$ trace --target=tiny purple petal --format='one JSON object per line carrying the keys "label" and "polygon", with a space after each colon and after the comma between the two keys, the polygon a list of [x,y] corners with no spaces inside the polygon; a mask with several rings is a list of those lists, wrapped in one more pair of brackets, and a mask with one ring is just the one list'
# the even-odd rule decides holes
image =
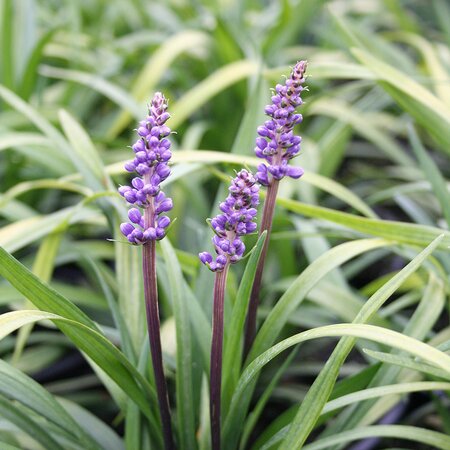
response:
{"label": "tiny purple petal", "polygon": [[293,166],[287,166],[286,171],[286,175],[287,175],[292,178],[297,179],[301,177],[304,173],[304,171],[301,167]]}
{"label": "tiny purple petal", "polygon": [[129,223],[123,223],[120,225],[120,229],[123,235],[127,237],[129,235],[133,232],[135,228]]}
{"label": "tiny purple petal", "polygon": [[149,134],[149,130],[146,127],[142,126],[138,128],[137,132],[140,136],[144,137],[148,135]]}
{"label": "tiny purple petal", "polygon": [[131,222],[138,224],[141,222],[142,216],[140,211],[136,208],[129,209],[128,216]]}
{"label": "tiny purple petal", "polygon": [[156,209],[156,213],[158,214],[162,212],[166,212],[170,211],[173,207],[173,204],[172,199],[168,198],[161,202]]}
{"label": "tiny purple petal", "polygon": [[170,223],[171,222],[169,217],[165,216],[161,216],[158,220],[158,227],[164,228],[168,228],[167,227]]}
{"label": "tiny purple petal", "polygon": [[130,191],[132,189],[128,186],[120,186],[118,189],[119,194],[122,196],[124,196],[126,192]]}
{"label": "tiny purple petal", "polygon": [[157,165],[156,170],[157,173],[161,179],[165,179],[169,176],[171,171],[169,167],[165,164],[164,164],[161,163]]}
{"label": "tiny purple petal", "polygon": [[138,177],[134,177],[136,178],[133,178],[132,183],[133,187],[137,189],[142,189],[144,187],[144,183],[142,179]]}
{"label": "tiny purple petal", "polygon": [[137,198],[136,197],[136,193],[135,191],[130,189],[131,190],[127,190],[129,191],[124,192],[124,197],[128,202],[132,204],[136,202]]}
{"label": "tiny purple petal", "polygon": [[165,235],[165,231],[164,228],[157,227],[155,230],[156,238],[158,240],[162,239]]}
{"label": "tiny purple petal", "polygon": [[221,266],[224,266],[227,262],[227,257],[223,255],[219,255],[216,259],[216,263]]}
{"label": "tiny purple petal", "polygon": [[201,252],[203,253],[199,253],[199,257],[202,263],[204,264],[211,263],[213,259],[211,254],[207,252]]}
{"label": "tiny purple petal", "polygon": [[136,153],[141,151],[145,151],[145,144],[143,140],[141,139],[139,139],[132,147],[133,151]]}

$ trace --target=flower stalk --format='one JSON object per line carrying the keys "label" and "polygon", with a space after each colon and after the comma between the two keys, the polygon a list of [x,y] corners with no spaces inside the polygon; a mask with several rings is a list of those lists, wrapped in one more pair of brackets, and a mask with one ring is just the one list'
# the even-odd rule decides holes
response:
{"label": "flower stalk", "polygon": [[125,164],[125,169],[129,172],[136,172],[139,176],[132,179],[131,186],[122,186],[117,190],[128,202],[139,207],[130,209],[128,213],[129,222],[121,224],[120,228],[122,233],[132,245],[143,245],[143,270],[145,303],[150,349],[162,426],[164,444],[166,450],[174,450],[169,400],[167,386],[164,375],[161,340],[156,268],[156,241],[164,238],[170,219],[164,213],[169,211],[173,208],[172,200],[161,191],[160,183],[170,175],[170,169],[168,165],[171,156],[169,136],[171,131],[165,124],[170,116],[166,111],[168,106],[166,99],[161,93],[156,93],[153,98],[149,110],[148,116],[140,122],[137,131],[139,138],[132,148],[135,154],[135,158]]}
{"label": "flower stalk", "polygon": [[220,450],[221,446],[221,397],[222,375],[222,360],[224,325],[223,326],[224,314],[224,300],[227,275],[229,264],[227,263],[222,271],[218,271],[215,275],[214,290],[212,332],[211,358],[210,361],[210,410],[211,432],[211,441],[213,450]]}
{"label": "flower stalk", "polygon": [[149,341],[157,395],[160,412],[163,434],[164,445],[166,450],[174,450],[174,445],[172,431],[168,391],[163,368],[162,351],[160,333],[160,326],[157,285],[156,268],[156,242],[153,240],[143,244],[143,262],[144,292]]}
{"label": "flower stalk", "polygon": [[259,165],[256,175],[259,183],[267,187],[267,194],[264,206],[261,225],[259,233],[268,232],[257,268],[248,307],[245,330],[244,345],[244,357],[248,356],[256,334],[257,311],[263,273],[269,242],[277,194],[280,180],[287,176],[296,179],[300,178],[304,172],[302,168],[288,164],[291,159],[299,155],[301,138],[293,133],[294,126],[302,122],[302,114],[297,114],[295,109],[302,104],[301,93],[304,89],[305,73],[307,65],[306,61],[299,61],[293,68],[290,76],[283,85],[278,84],[272,97],[272,103],[266,106],[265,113],[270,117],[257,131],[259,136],[256,140],[255,155],[265,161]]}
{"label": "flower stalk", "polygon": [[261,286],[266,256],[270,239],[270,235],[272,227],[273,217],[275,209],[275,205],[279,184],[279,180],[275,180],[268,186],[266,199],[265,199],[259,235],[260,235],[267,230],[267,234],[256,270],[249,302],[244,334],[244,358],[248,355],[256,333],[257,311],[259,303],[259,294]]}

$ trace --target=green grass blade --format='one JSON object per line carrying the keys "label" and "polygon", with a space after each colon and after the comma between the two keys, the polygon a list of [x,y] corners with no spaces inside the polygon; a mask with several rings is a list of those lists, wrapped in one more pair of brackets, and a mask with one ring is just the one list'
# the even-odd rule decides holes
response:
{"label": "green grass blade", "polygon": [[443,238],[440,242],[439,247],[444,250],[450,246],[450,232],[434,227],[402,222],[366,218],[322,207],[307,204],[286,198],[278,197],[277,200],[278,204],[293,212],[309,217],[313,217],[330,221],[362,233],[396,241],[402,243],[420,246],[426,245],[432,240],[443,234]]}
{"label": "green grass blade", "polygon": [[[165,73],[167,69],[180,54],[197,47],[205,47],[209,41],[208,35],[202,32],[189,30],[184,30],[164,42],[153,54],[139,74],[131,89],[131,94],[138,102],[146,100],[151,94]],[[128,124],[131,118],[130,114],[126,112],[122,112],[112,126],[107,137],[112,138],[118,135]]]}
{"label": "green grass blade", "polygon": [[93,195],[93,191],[89,189],[74,183],[67,182],[63,180],[44,179],[33,181],[26,181],[16,184],[3,194],[0,198],[0,208],[4,207],[13,199],[28,192],[40,189],[63,190],[80,194],[84,196],[89,196]]}
{"label": "green grass blade", "polygon": [[138,355],[141,349],[143,341],[146,335],[146,327],[143,290],[142,261],[141,248],[137,246],[125,245],[119,242],[123,237],[119,230],[119,224],[127,218],[125,212],[121,221],[118,217],[114,222],[115,238],[118,241],[114,243],[118,291],[119,311],[129,331],[130,336],[134,351]]}
{"label": "green grass blade", "polygon": [[397,365],[404,368],[415,370],[434,377],[442,378],[450,380],[449,376],[446,372],[424,363],[415,360],[411,358],[406,356],[402,356],[389,353],[380,352],[367,349],[363,349],[364,352],[371,357],[382,362],[389,364]]}
{"label": "green grass blade", "polygon": [[447,44],[450,45],[450,8],[446,0],[433,0],[432,4],[435,15],[441,29],[447,41]]}
{"label": "green grass blade", "polygon": [[[341,367],[354,345],[354,339],[346,338],[340,341],[317,378],[309,390],[301,405],[286,437],[282,445],[288,448],[301,448],[309,435],[321,413],[321,412],[331,393]],[[442,235],[436,239],[395,276],[390,280],[369,299],[362,308],[353,323],[363,323],[368,321],[378,310],[384,303],[407,278],[418,269],[425,260],[438,246],[442,239]]]}
{"label": "green grass blade", "polygon": [[177,361],[176,374],[176,382],[178,425],[181,449],[191,450],[196,448],[195,427],[195,411],[193,394],[192,369],[192,360],[191,327],[189,315],[189,310],[186,304],[187,299],[183,294],[182,288],[185,282],[181,270],[176,254],[168,239],[161,240],[161,245],[165,261],[170,287],[173,311],[175,316],[177,348],[176,357]]}
{"label": "green grass blade", "polygon": [[[3,133],[0,137],[0,151],[14,147],[26,146],[30,145],[49,146],[51,141],[46,137],[41,134],[37,133],[27,132],[15,132],[13,133]],[[57,153],[55,150],[55,156]]]}
{"label": "green grass blade", "polygon": [[[421,301],[406,325],[401,333],[423,341],[435,324],[442,312],[445,305],[445,294],[444,285],[442,279],[430,273],[429,282],[423,294]],[[340,416],[333,424],[328,427],[327,433],[339,432],[348,429],[355,428],[367,420],[367,417],[371,410],[376,407],[376,401],[369,400],[346,410]],[[401,375],[401,371],[399,367],[383,365],[377,372],[371,381],[368,387],[382,386],[393,383],[399,380]],[[380,408],[386,408],[386,413],[389,408],[388,404],[384,403]],[[392,351],[393,354],[398,354],[398,351]]]}
{"label": "green grass blade", "polygon": [[316,114],[329,116],[349,125],[359,134],[375,145],[388,158],[399,165],[412,166],[414,163],[411,157],[394,140],[375,123],[372,123],[373,110],[368,113],[357,108],[357,105],[349,105],[343,101],[327,98],[323,98],[313,103],[309,109],[307,114]]}
{"label": "green grass blade", "polygon": [[[317,259],[303,271],[290,286],[269,314],[258,333],[247,361],[251,361],[273,344],[283,327],[288,321],[291,314],[301,303],[309,291],[324,277],[332,270],[358,255],[391,244],[387,241],[374,239],[368,239],[343,244],[332,249]],[[239,437],[238,432],[244,420],[251,398],[254,383],[239,399],[240,404],[238,409],[236,391],[233,394],[232,404],[224,424],[224,440],[227,444],[227,448],[231,449],[235,448]]]}
{"label": "green grass blade", "polygon": [[19,92],[23,99],[28,100],[31,96],[36,86],[38,75],[38,68],[41,63],[43,57],[43,53],[46,46],[52,39],[58,29],[56,27],[45,32],[36,44],[27,62],[25,69],[24,69]]}
{"label": "green grass blade", "polygon": [[23,411],[0,395],[0,416],[6,419],[17,427],[22,430],[36,441],[43,445],[44,448],[50,450],[65,450],[45,429],[42,425],[36,422]]}
{"label": "green grass blade", "polygon": [[59,118],[65,133],[67,136],[74,153],[73,158],[78,161],[77,166],[82,174],[85,178],[87,185],[91,187],[95,192],[111,188],[112,184],[109,179],[104,170],[103,164],[94,145],[86,131],[82,127],[66,110],[60,110],[59,114]]}
{"label": "green grass blade", "polygon": [[128,359],[133,362],[136,360],[136,356],[133,347],[130,335],[128,329],[120,312],[118,305],[111,289],[102,274],[96,262],[87,256],[82,258],[86,260],[89,269],[91,269],[101,288],[106,299],[117,329],[119,330],[121,338],[121,347]]}
{"label": "green grass blade", "polygon": [[[155,399],[155,394],[148,384],[130,363],[100,332],[97,326],[90,318],[74,305],[58,293],[41,281],[9,254],[0,248],[0,274],[7,279],[10,283],[39,309],[51,312],[71,321],[71,325],[75,324],[75,326],[82,329],[82,333],[63,323],[59,324],[61,331],[65,334],[115,381],[140,407],[149,418],[154,419],[149,407],[142,394],[144,388],[150,398]],[[85,334],[84,340],[80,338],[80,334]],[[87,340],[92,341],[90,347]]]}
{"label": "green grass blade", "polygon": [[248,97],[249,104],[247,108],[230,152],[232,154],[253,154],[253,149],[255,144],[256,132],[258,125],[264,122],[264,107],[268,100],[270,91],[267,82],[261,77],[261,73],[258,73],[255,77],[254,86]]}
{"label": "green grass blade", "polygon": [[[344,395],[334,400],[329,401],[325,406],[322,412],[322,416],[342,408],[365,400],[374,399],[380,399],[381,397],[394,395],[405,394],[416,392],[433,391],[438,389],[443,390],[450,390],[450,383],[440,382],[413,382],[411,383],[402,383],[394,385],[383,386],[357,391],[347,395]],[[262,448],[270,448],[276,443],[282,440],[290,427],[286,426],[272,436]],[[319,438],[318,442],[324,440]],[[334,433],[335,435],[339,433]]]}
{"label": "green grass blade", "polygon": [[439,99],[429,91],[402,72],[378,59],[371,55],[367,52],[359,49],[353,49],[352,52],[355,57],[377,75],[378,79],[382,86],[393,98],[403,108],[434,136],[434,138],[441,144],[443,151],[450,153],[450,109]]}
{"label": "green grass blade", "polygon": [[[339,324],[315,328],[295,335],[282,341],[260,355],[249,364],[242,374],[234,395],[230,414],[236,413],[241,406],[240,402],[247,388],[262,368],[282,352],[293,346],[312,339],[335,336],[350,338],[353,342],[355,337],[369,340],[390,346],[405,351],[450,374],[450,356],[439,350],[418,340],[391,330],[371,325],[353,323],[351,324]],[[310,411],[316,411],[311,402],[315,401],[321,404],[316,421],[321,414],[328,398],[328,393],[326,399],[319,390],[318,392],[314,392],[315,398],[307,405]],[[283,448],[302,448],[302,444],[297,443],[295,447],[291,447],[291,442],[286,442],[292,432],[295,421],[294,420],[283,443]],[[309,391],[302,404],[308,400],[308,395],[317,386],[316,382]],[[295,427],[294,432],[304,432],[301,427]],[[305,419],[303,424],[308,426],[310,421]],[[329,362],[321,373],[329,367]],[[322,384],[321,389],[326,389]],[[335,385],[333,380],[331,387]],[[329,361],[333,360],[332,356]]]}
{"label": "green grass blade", "polygon": [[266,231],[259,238],[252,252],[248,261],[242,278],[239,287],[235,302],[229,322],[230,326],[225,332],[225,338],[222,373],[223,380],[222,393],[222,405],[224,418],[226,414],[234,390],[239,377],[242,354],[242,349],[241,347],[244,329],[244,325],[254,277],[266,237]]}
{"label": "green grass blade", "polygon": [[[442,450],[447,450],[450,446],[450,437],[442,433],[418,427],[398,425],[376,425],[378,426],[363,427],[353,430],[344,432],[331,437],[322,439],[314,443],[305,446],[303,450],[319,450],[328,448],[332,445],[346,443],[357,440],[373,437],[387,437],[422,443],[428,446]],[[280,449],[287,450],[291,448],[282,446]]]}
{"label": "green grass blade", "polygon": [[360,198],[354,193],[341,184],[330,178],[311,172],[309,172],[302,177],[302,181],[305,181],[313,186],[323,190],[328,193],[343,201],[357,211],[361,213],[366,217],[376,219],[376,215],[372,209]]}
{"label": "green grass blade", "polygon": [[[99,214],[91,209],[85,208],[77,208],[76,206],[62,209],[54,213],[40,216],[36,215],[15,222],[5,226],[0,229],[0,246],[5,248],[8,252],[14,252],[21,249],[52,232],[56,231],[60,226],[66,226],[67,221],[71,224],[85,221],[89,222],[95,218],[94,224],[99,217]],[[7,207],[11,207],[10,203]]]}
{"label": "green grass blade", "polygon": [[157,426],[158,419],[150,405],[156,406],[156,394],[150,385],[118,349],[99,332],[80,322],[73,320],[48,312],[29,310],[8,312],[0,316],[0,340],[22,326],[42,320],[52,320],[69,339],[97,365],[121,388],[124,393],[134,401],[149,420],[154,435],[161,441],[161,429]]}
{"label": "green grass blade", "polygon": [[[45,238],[40,246],[35,259],[32,270],[36,276],[45,282],[49,282],[51,278],[54,269],[55,261],[60,245],[62,236],[62,232],[57,232],[52,234],[51,234]],[[15,347],[12,359],[12,364],[15,365],[19,360],[32,329],[32,325],[21,328],[18,333]],[[30,309],[26,307],[23,309]]]}
{"label": "green grass blade", "polygon": [[248,363],[273,344],[282,329],[287,322],[291,313],[296,310],[307,294],[316,284],[320,280],[330,271],[358,255],[391,244],[388,242],[380,239],[366,239],[345,243],[333,248],[318,258],[303,271],[290,286],[272,309],[258,333],[248,359]]}
{"label": "green grass blade", "polygon": [[408,129],[409,137],[413,151],[414,151],[420,165],[432,187],[434,193],[440,204],[444,216],[450,229],[450,194],[446,182],[436,164],[428,154],[421,142],[413,126],[411,124]]}
{"label": "green grass blade", "polygon": [[88,449],[98,449],[99,447],[85,432],[78,424],[56,400],[51,394],[35,381],[19,370],[0,360],[0,391],[5,397],[23,404],[70,434],[75,442],[80,442]]}
{"label": "green grass blade", "polygon": [[170,122],[170,126],[175,129],[204,104],[216,95],[239,81],[257,73],[259,66],[256,62],[248,60],[243,60],[231,63],[217,70],[186,93],[172,106],[171,111],[172,117]]}
{"label": "green grass blade", "polygon": [[259,397],[258,401],[246,420],[242,435],[242,438],[240,444],[240,449],[242,450],[246,448],[249,439],[264,409],[280,379],[284,374],[286,370],[292,362],[296,355],[298,348],[294,348],[290,354],[280,366],[270,381],[270,382],[264,390],[263,394]]}
{"label": "green grass blade", "polygon": [[435,92],[437,97],[450,107],[450,87],[448,83],[443,83],[442,80],[445,80],[449,75],[449,73],[441,62],[437,49],[431,42],[418,34],[410,33],[404,33],[400,32],[399,35],[394,36],[399,38],[399,39],[417,48],[421,53],[433,83],[432,88]]}
{"label": "green grass blade", "polygon": [[380,397],[406,393],[439,390],[450,391],[450,383],[442,382],[412,382],[410,383],[401,383],[392,385],[370,388],[342,396],[334,400],[329,401],[325,406],[322,413],[323,414],[342,408],[351,404],[363,401],[369,399],[376,399]]}
{"label": "green grass blade", "polygon": [[61,155],[66,157],[67,161],[72,163],[71,166],[76,167],[76,161],[71,154],[70,147],[68,143],[57,129],[36,110],[10,90],[0,85],[0,97],[13,108],[22,114],[40,130],[53,144],[59,150]]}
{"label": "green grass blade", "polygon": [[17,447],[3,441],[0,441],[0,445],[2,449],[3,450],[22,450],[21,448]]}
{"label": "green grass blade", "polygon": [[125,90],[105,79],[97,75],[86,72],[64,69],[45,65],[41,65],[40,72],[43,76],[75,82],[91,88],[100,93],[118,105],[125,111],[133,116],[136,120],[140,120],[143,115],[143,109],[140,104],[135,101]]}
{"label": "green grass blade", "polygon": [[50,287],[31,272],[17,260],[2,248],[0,248],[0,274],[23,295],[28,299],[39,309],[51,312],[81,323],[89,327],[94,330],[99,331],[97,325],[82,311],[72,303]]}
{"label": "green grass blade", "polygon": [[124,446],[122,440],[113,429],[108,426],[92,413],[78,405],[78,404],[63,398],[58,398],[58,402],[68,414],[70,414],[83,431],[88,435],[105,450],[124,450]]}
{"label": "green grass blade", "polygon": [[13,88],[15,81],[14,37],[14,0],[4,0],[1,5],[1,14],[0,31],[1,53],[2,57],[1,66],[1,79],[3,84],[9,88]]}

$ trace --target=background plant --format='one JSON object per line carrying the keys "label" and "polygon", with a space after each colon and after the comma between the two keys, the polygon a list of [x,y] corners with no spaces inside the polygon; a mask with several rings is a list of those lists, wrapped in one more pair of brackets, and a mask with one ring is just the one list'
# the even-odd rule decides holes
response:
{"label": "background plant", "polygon": [[[172,100],[170,127],[176,130],[173,173],[164,188],[176,201],[172,217],[179,217],[161,244],[159,271],[163,326],[163,348],[180,448],[209,448],[208,388],[212,276],[200,267],[196,254],[210,244],[210,233],[203,219],[212,216],[225,191],[224,174],[242,166],[256,167],[254,140],[273,86],[297,59],[308,59],[309,91],[302,113],[303,154],[299,162],[307,170],[301,181],[285,182],[280,190],[262,292],[261,327],[245,370],[236,365],[244,319],[258,252],[229,272],[226,301],[223,388],[223,439],[233,448],[341,448],[353,441],[377,436],[381,447],[448,448],[449,339],[448,310],[449,235],[448,160],[450,137],[449,44],[450,9],[445,1],[283,1],[159,2],[85,1],[1,1],[0,124],[1,194],[0,273],[7,281],[0,282],[0,352],[0,439],[3,448],[159,448],[162,436],[157,424],[156,399],[148,361],[138,249],[105,240],[115,236],[127,213],[113,186],[126,182],[122,161],[128,159],[135,123],[143,117],[149,97],[157,88]],[[395,407],[398,413],[395,425],[376,423]],[[247,249],[257,240],[247,239]]]}

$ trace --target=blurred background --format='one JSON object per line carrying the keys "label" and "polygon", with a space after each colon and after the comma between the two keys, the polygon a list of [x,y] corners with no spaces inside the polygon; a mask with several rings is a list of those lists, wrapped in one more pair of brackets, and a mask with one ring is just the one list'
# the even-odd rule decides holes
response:
{"label": "blurred background", "polygon": [[[107,239],[116,233],[98,197],[112,186],[102,178],[102,170],[113,178],[114,186],[125,182],[122,163],[130,157],[137,122],[146,114],[146,105],[155,90],[161,90],[170,101],[176,163],[169,191],[176,200],[173,216],[179,217],[170,234],[188,280],[208,311],[210,276],[200,270],[196,255],[211,239],[204,220],[211,215],[223,174],[229,175],[238,165],[228,166],[220,156],[199,153],[206,150],[230,154],[231,162],[250,164],[253,153],[256,126],[264,121],[264,105],[270,101],[270,88],[285,77],[296,60],[308,59],[309,91],[304,93],[303,122],[296,131],[303,136],[303,152],[297,163],[306,168],[305,182],[284,182],[281,195],[307,204],[364,216],[446,228],[446,218],[417,159],[417,147],[425,150],[447,178],[450,170],[450,3],[445,0],[289,0],[267,1],[237,0],[74,0],[0,0],[0,244],[107,328],[112,339],[117,338],[101,279],[117,297],[135,343],[140,342],[144,328],[140,308],[127,308],[130,285],[120,279],[122,269],[113,262],[119,252]],[[0,341],[1,356],[44,384],[51,392],[71,398],[111,421],[117,412],[110,396],[76,350],[62,336],[43,326]],[[320,209],[305,208],[295,216],[281,209],[277,216],[266,284],[266,308],[305,266],[332,245],[361,235],[338,220],[326,222]],[[346,267],[345,276],[362,295],[369,295],[403,265],[401,257],[379,250]],[[326,296],[326,285],[292,322],[299,328],[333,323],[340,313],[320,306]],[[305,390],[301,383],[292,388],[288,383],[276,391],[272,412],[287,402],[300,399]],[[0,307],[5,311],[25,305],[19,294],[3,281],[0,285]],[[166,351],[171,354],[173,323],[165,323]],[[424,287],[420,277],[411,279],[408,287]],[[359,370],[359,359],[345,369],[349,374]],[[313,354],[307,377],[317,372]],[[102,275],[99,279],[92,271],[92,262]],[[426,411],[414,420],[428,421]],[[132,261],[128,273],[139,273]],[[394,328],[405,322],[394,318]],[[291,377],[303,369],[293,367]]]}

